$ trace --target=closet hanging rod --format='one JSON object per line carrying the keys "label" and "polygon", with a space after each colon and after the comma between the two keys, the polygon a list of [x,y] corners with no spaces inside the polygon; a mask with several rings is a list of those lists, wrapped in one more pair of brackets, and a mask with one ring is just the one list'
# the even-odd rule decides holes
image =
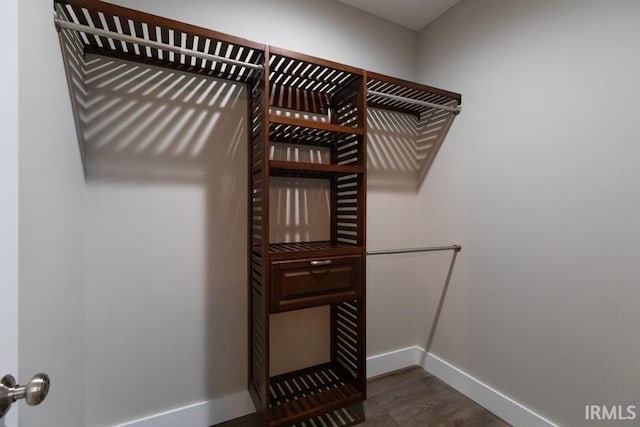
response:
{"label": "closet hanging rod", "polygon": [[396,254],[413,253],[422,252],[441,251],[452,250],[456,252],[461,252],[461,245],[455,244],[456,245],[440,246],[429,247],[415,248],[397,249],[387,250],[381,250],[367,251],[365,255],[383,255]]}
{"label": "closet hanging rod", "polygon": [[264,65],[249,63],[219,56],[200,52],[190,49],[171,45],[164,43],[110,31],[62,20],[58,18],[54,18],[55,26],[80,31],[89,34],[100,36],[153,48],[170,51],[178,54],[182,54],[214,62],[222,62],[255,70],[262,70]]}
{"label": "closet hanging rod", "polygon": [[455,114],[459,114],[461,112],[461,108],[459,106],[453,107],[414,99],[385,93],[376,91],[368,90],[368,94],[375,96],[384,97],[392,100],[424,106],[443,110],[451,112]]}

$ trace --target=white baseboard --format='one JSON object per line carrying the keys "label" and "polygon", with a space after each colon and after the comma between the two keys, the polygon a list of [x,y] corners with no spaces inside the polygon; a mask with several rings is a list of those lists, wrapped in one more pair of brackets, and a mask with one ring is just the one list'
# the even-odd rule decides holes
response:
{"label": "white baseboard", "polygon": [[256,411],[248,391],[243,391],[211,400],[190,405],[160,413],[114,426],[116,427],[205,427],[250,414]]}
{"label": "white baseboard", "polygon": [[519,427],[558,427],[557,425],[520,403],[447,362],[432,353],[425,353],[423,349],[419,348],[422,353],[420,357],[424,361],[421,365],[425,370],[500,417],[512,425]]}
{"label": "white baseboard", "polygon": [[424,349],[417,346],[413,346],[367,358],[367,370],[369,378],[391,371],[415,365],[420,366],[428,372],[511,424],[518,427],[558,427],[558,426],[525,406],[431,353],[426,353]]}
{"label": "white baseboard", "polygon": [[371,378],[400,369],[421,364],[421,356],[425,352],[419,353],[420,348],[416,346],[412,346],[368,357],[367,360],[367,378]]}
{"label": "white baseboard", "polygon": [[[367,374],[368,378],[412,366],[420,366],[430,373],[514,426],[521,427],[559,427],[525,406],[431,353],[425,353],[425,350],[417,346],[413,346],[373,356],[367,358]],[[248,392],[244,391],[208,401],[197,403],[114,426],[119,427],[204,427],[253,413],[255,409]]]}

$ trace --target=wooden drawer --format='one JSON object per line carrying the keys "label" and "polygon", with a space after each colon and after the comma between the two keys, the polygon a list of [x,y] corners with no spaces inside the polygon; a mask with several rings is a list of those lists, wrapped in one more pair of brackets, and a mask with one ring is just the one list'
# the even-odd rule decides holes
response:
{"label": "wooden drawer", "polygon": [[320,259],[309,259],[290,261],[280,261],[272,262],[271,266],[272,312],[286,311],[322,305],[362,297],[362,256],[356,255],[354,256],[328,257]]}

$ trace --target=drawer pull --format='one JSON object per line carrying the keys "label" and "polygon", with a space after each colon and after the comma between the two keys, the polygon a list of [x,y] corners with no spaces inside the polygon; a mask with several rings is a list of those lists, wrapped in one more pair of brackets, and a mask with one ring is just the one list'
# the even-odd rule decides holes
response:
{"label": "drawer pull", "polygon": [[323,266],[331,264],[331,260],[314,260],[309,263],[313,266]]}

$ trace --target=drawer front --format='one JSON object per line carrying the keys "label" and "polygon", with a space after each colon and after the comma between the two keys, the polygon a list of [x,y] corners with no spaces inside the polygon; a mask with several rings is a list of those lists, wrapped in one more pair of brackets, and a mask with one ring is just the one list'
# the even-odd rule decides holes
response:
{"label": "drawer front", "polygon": [[273,262],[271,266],[272,312],[276,312],[317,306],[362,297],[362,258],[359,254],[355,256],[330,257],[319,259],[311,259]]}

